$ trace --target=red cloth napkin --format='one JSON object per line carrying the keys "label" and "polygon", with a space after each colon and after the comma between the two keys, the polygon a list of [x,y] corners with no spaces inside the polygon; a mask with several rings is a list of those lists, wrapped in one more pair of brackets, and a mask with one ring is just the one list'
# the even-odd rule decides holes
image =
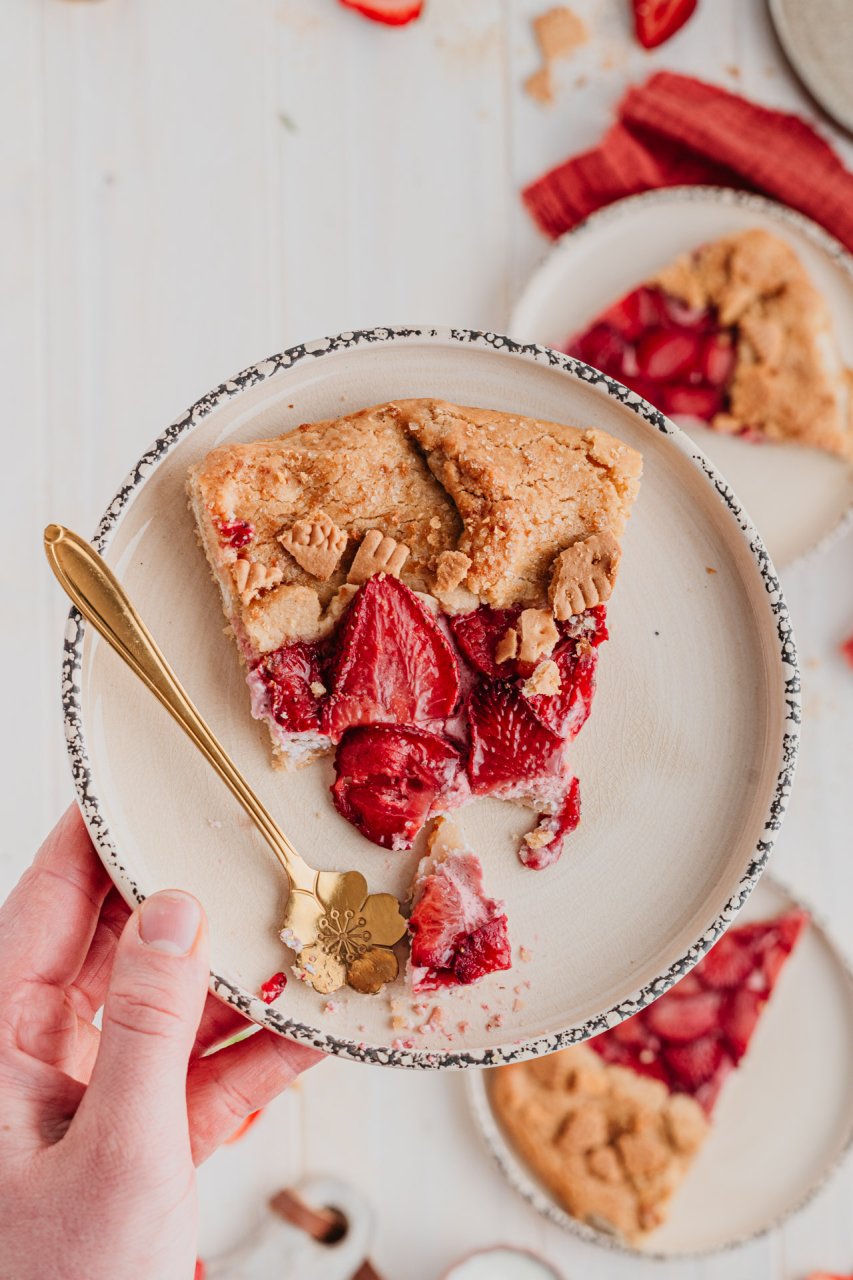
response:
{"label": "red cloth napkin", "polygon": [[760,106],[737,95],[697,79],[661,71],[627,92],[617,110],[618,118],[598,146],[561,164],[523,190],[523,199],[538,224],[549,236],[556,237],[602,206],[620,198],[653,188],[700,183],[736,187],[761,192],[810,216],[853,251],[853,177],[827,142],[799,117]]}

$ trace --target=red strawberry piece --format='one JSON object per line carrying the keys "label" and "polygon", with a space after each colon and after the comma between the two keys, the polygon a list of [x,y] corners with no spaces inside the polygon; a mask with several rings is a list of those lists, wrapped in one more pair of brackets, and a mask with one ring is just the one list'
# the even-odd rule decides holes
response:
{"label": "red strawberry piece", "polygon": [[339,0],[343,6],[353,10],[372,21],[391,26],[400,26],[405,25],[420,17],[424,7],[424,0]]}
{"label": "red strawberry piece", "polygon": [[627,350],[626,342],[618,332],[607,323],[601,322],[591,327],[584,335],[572,342],[569,353],[574,355],[604,372],[617,377],[622,374],[624,357]]}
{"label": "red strawberry piece", "polygon": [[468,704],[471,747],[468,762],[468,777],[475,794],[505,791],[514,794],[524,793],[525,784],[547,778],[560,779],[564,769],[564,744],[562,739],[543,726],[517,687],[501,683],[482,683],[474,689]]}
{"label": "red strawberry piece", "polygon": [[808,912],[804,910],[793,910],[775,922],[775,927],[781,944],[785,946],[789,951],[793,949],[811,919]]}
{"label": "red strawberry piece", "polygon": [[431,812],[438,798],[445,796],[457,779],[462,763],[460,754],[447,740],[423,729],[390,725],[371,725],[349,730],[340,744],[335,760],[336,780],[331,789],[334,804],[340,813],[370,840],[381,846],[397,850],[409,848]]}
{"label": "red strawberry piece", "polygon": [[693,971],[678,981],[670,990],[668,999],[677,999],[684,996],[692,995],[705,989],[694,971]]}
{"label": "red strawberry piece", "polygon": [[474,854],[460,853],[438,864],[424,881],[409,920],[413,989],[417,991],[433,990],[437,987],[472,982],[490,972],[511,968],[511,955],[507,937],[507,922],[503,903],[485,896],[480,862]]}
{"label": "red strawberry piece", "polygon": [[841,654],[849,666],[853,667],[853,634],[849,638],[842,642],[840,649]]}
{"label": "red strawberry piece", "polygon": [[576,737],[589,715],[595,688],[595,675],[597,656],[594,650],[576,657],[572,649],[567,648],[555,653],[554,659],[560,673],[561,687],[557,693],[550,695],[525,695],[526,700],[542,724],[555,733],[570,740]]}
{"label": "red strawberry piece", "polygon": [[193,1280],[205,1280],[206,1274],[206,1267],[204,1263],[201,1259],[197,1259],[195,1265]]}
{"label": "red strawberry piece", "polygon": [[651,330],[637,344],[637,362],[640,375],[656,383],[673,381],[690,370],[698,367],[703,348],[700,338],[690,330],[670,329]]}
{"label": "red strawberry piece", "polygon": [[753,970],[754,962],[749,947],[742,942],[742,930],[736,929],[723,935],[700,962],[694,973],[704,986],[716,989],[727,989],[739,986]]}
{"label": "red strawberry piece", "polygon": [[438,728],[454,709],[459,695],[459,668],[452,647],[432,615],[410,589],[394,577],[381,574],[369,578],[347,610],[339,629],[329,671],[330,695],[323,709],[322,724],[335,743],[349,727],[365,724],[392,723]]}
{"label": "red strawberry piece", "polygon": [[721,1023],[723,1031],[731,1049],[735,1062],[739,1061],[745,1052],[756,1027],[761,1011],[766,1001],[767,996],[743,986],[728,997],[722,1013]]}
{"label": "red strawberry piece", "polygon": [[[608,1063],[625,1066],[640,1074],[669,1083],[669,1076],[657,1050],[657,1043],[650,1035],[643,1044],[632,1044],[615,1038],[612,1031],[589,1040],[589,1045]],[[629,1021],[637,1022],[639,1017],[636,1016]]]}
{"label": "red strawberry piece", "polygon": [[254,536],[254,526],[249,522],[238,520],[231,522],[218,521],[215,522],[219,533],[220,542],[224,545],[239,549],[251,542]]}
{"label": "red strawberry piece", "polygon": [[719,1063],[713,1076],[694,1091],[694,1099],[702,1106],[706,1113],[710,1115],[716,1102],[724,1082],[736,1065],[730,1056],[723,1050]]}
{"label": "red strawberry piece", "polygon": [[661,402],[661,394],[663,389],[657,383],[638,375],[630,377],[626,375],[623,380],[630,389],[647,401],[654,407],[658,408]]}
{"label": "red strawberry piece", "polygon": [[659,1000],[651,1005],[645,1015],[645,1022],[650,1031],[662,1039],[672,1043],[687,1043],[704,1036],[718,1028],[722,997],[715,991],[705,991],[697,994]]}
{"label": "red strawberry piece", "polygon": [[261,677],[269,699],[270,713],[276,722],[292,733],[320,730],[320,700],[311,688],[312,684],[322,683],[322,674],[315,645],[299,642],[284,646],[263,658],[256,668],[257,674]]}
{"label": "red strawberry piece", "polygon": [[456,642],[471,665],[482,674],[492,679],[510,678],[518,674],[518,664],[514,659],[498,664],[495,658],[496,646],[509,629],[517,624],[521,610],[517,608],[503,609],[494,609],[487,606],[481,606],[468,613],[449,617],[448,622]]}
{"label": "red strawberry piece", "polygon": [[572,778],[565,797],[557,813],[553,815],[541,815],[536,832],[551,832],[551,839],[545,844],[532,846],[522,843],[519,850],[519,857],[523,865],[535,870],[544,869],[557,861],[562,853],[565,839],[579,824],[581,815],[580,788],[578,778]]}
{"label": "red strawberry piece", "polygon": [[693,1093],[703,1084],[712,1078],[717,1070],[723,1057],[723,1049],[717,1036],[709,1035],[685,1044],[666,1044],[662,1050],[664,1059],[682,1090]]}
{"label": "red strawberry piece", "polygon": [[716,329],[715,313],[709,309],[693,307],[682,299],[670,294],[663,294],[666,313],[669,320],[678,327],[692,329],[702,332],[707,332]]}
{"label": "red strawberry piece", "polygon": [[736,361],[736,351],[730,336],[725,333],[710,334],[705,338],[701,354],[700,369],[703,381],[715,387],[726,387],[731,379]]}
{"label": "red strawberry piece", "polygon": [[277,972],[260,985],[259,996],[262,1001],[267,1004],[271,1004],[282,994],[286,987],[287,983],[287,976],[282,972]]}
{"label": "red strawberry piece", "polygon": [[662,409],[670,416],[684,416],[696,418],[706,422],[710,421],[723,407],[723,394],[718,388],[692,386],[684,384],[671,384],[660,388],[658,401]]}
{"label": "red strawberry piece", "polygon": [[642,46],[648,49],[658,47],[674,35],[687,21],[696,9],[697,0],[632,0],[637,38]]}
{"label": "red strawberry piece", "polygon": [[263,1112],[262,1108],[249,1113],[230,1136],[225,1140],[226,1144],[233,1144],[243,1137],[246,1133],[256,1122]]}
{"label": "red strawberry piece", "polygon": [[808,912],[796,911],[790,913],[777,922],[772,934],[765,937],[766,945],[761,961],[763,972],[770,987],[774,985],[781,970],[809,919]]}
{"label": "red strawberry piece", "polygon": [[609,1035],[619,1042],[626,1045],[641,1048],[657,1043],[650,1034],[647,1028],[642,1016],[632,1016],[610,1030]]}
{"label": "red strawberry piece", "polygon": [[659,289],[641,286],[627,295],[602,314],[600,320],[619,332],[627,341],[634,341],[650,328],[666,324],[669,317],[667,296]]}
{"label": "red strawberry piece", "polygon": [[500,916],[467,937],[458,947],[454,958],[453,971],[458,983],[467,984],[475,981],[489,973],[499,970],[508,970],[511,966],[511,952],[507,931],[507,917]]}

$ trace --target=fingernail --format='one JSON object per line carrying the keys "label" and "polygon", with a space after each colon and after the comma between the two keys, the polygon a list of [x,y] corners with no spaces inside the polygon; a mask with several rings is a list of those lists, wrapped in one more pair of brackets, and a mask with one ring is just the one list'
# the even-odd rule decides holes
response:
{"label": "fingernail", "polygon": [[201,924],[201,907],[194,897],[180,891],[165,891],[150,896],[141,905],[139,915],[139,934],[142,942],[158,951],[176,956],[189,954],[194,944]]}

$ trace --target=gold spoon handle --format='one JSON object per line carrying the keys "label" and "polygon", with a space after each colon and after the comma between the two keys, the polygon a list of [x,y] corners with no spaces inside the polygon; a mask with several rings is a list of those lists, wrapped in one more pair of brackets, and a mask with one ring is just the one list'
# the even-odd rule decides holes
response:
{"label": "gold spoon handle", "polygon": [[50,524],[44,532],[45,550],[54,574],[73,603],[104,639],[124,660],[179,724],[200,750],[264,837],[289,876],[292,888],[313,892],[315,874],[295,850],[229,757],[186,693],[120,584],[101,556],[85,540],[62,526]]}

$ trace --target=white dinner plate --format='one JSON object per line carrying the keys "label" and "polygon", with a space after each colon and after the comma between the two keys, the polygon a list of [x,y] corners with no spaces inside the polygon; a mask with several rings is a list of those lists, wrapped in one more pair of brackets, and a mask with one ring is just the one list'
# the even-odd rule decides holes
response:
{"label": "white dinner plate", "polygon": [[[489,1105],[488,1072],[469,1073],[469,1097],[483,1138],[510,1183],[550,1220],[591,1242],[635,1253],[665,1257],[714,1251],[744,1243],[776,1227],[808,1202],[840,1164],[853,1142],[853,976],[847,959],[819,924],[813,921],[804,933],[767,1006],[743,1064],[725,1083],[709,1138],[672,1203],[669,1220],[638,1250],[570,1217],[516,1154]],[[764,877],[744,913],[745,919],[769,918],[801,903],[770,877]]]}
{"label": "white dinner plate", "polygon": [[[561,238],[529,281],[512,314],[509,330],[513,337],[563,348],[570,337],[586,328],[601,311],[654,274],[679,254],[717,237],[755,227],[762,227],[789,241],[827,302],[844,362],[853,367],[853,257],[817,224],[783,205],[740,191],[706,187],[683,187],[650,192],[618,201],[597,213]],[[791,445],[759,445],[717,433],[694,420],[678,421],[726,477],[755,522],[776,565],[782,568],[819,547],[853,523],[853,465],[817,450]]]}
{"label": "white dinner plate", "polygon": [[767,553],[731,491],[687,438],[626,388],[555,352],[465,330],[380,329],[321,340],[270,359],[211,392],[165,432],[139,463],[104,515],[96,538],[187,689],[249,781],[309,862],[319,867],[361,870],[372,890],[405,894],[420,854],[377,849],[337,814],[329,799],[330,760],[291,774],[272,769],[266,728],[251,718],[244,679],[187,508],[184,485],[188,467],[221,442],[262,438],[387,399],[429,395],[607,430],[643,452],[646,472],[626,536],[620,581],[609,612],[612,638],[601,652],[597,701],[573,755],[583,794],[583,819],[560,863],[539,873],[520,866],[512,840],[530,825],[530,813],[496,800],[481,800],[461,812],[460,825],[484,863],[487,891],[507,902],[515,968],[427,1002],[444,1006],[442,1023],[414,1013],[412,1029],[391,1026],[389,997],[406,998],[404,978],[378,998],[342,991],[330,1003],[293,979],[272,1009],[255,997],[261,982],[292,959],[277,937],[287,889],[274,859],[203,759],[117,656],[72,614],[66,645],[64,687],[67,737],[83,812],[109,870],[128,899],[171,885],[197,893],[210,915],[215,990],[256,1019],[287,1035],[361,1060],[413,1067],[468,1066],[509,1060],[587,1036],[651,1000],[700,957],[748,896],[763,867],[786,803],[797,744],[798,676],[785,603]]}
{"label": "white dinner plate", "polygon": [[853,25],[849,0],[811,0],[805,5],[802,0],[769,0],[769,11],[779,40],[790,63],[810,93],[835,120],[849,131],[853,133],[853,81],[849,72],[853,55]]}

